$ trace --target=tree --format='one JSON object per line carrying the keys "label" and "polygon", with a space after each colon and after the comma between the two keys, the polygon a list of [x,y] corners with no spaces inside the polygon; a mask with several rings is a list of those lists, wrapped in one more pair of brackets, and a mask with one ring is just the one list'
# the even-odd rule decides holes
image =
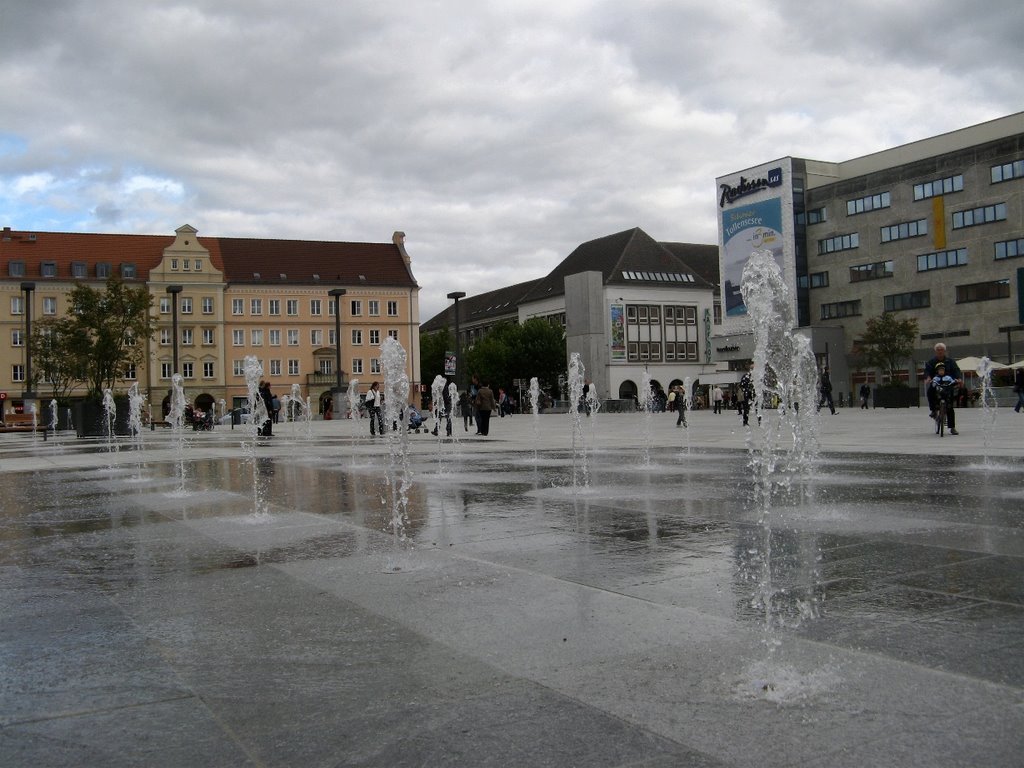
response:
{"label": "tree", "polygon": [[98,397],[105,388],[112,388],[115,380],[123,376],[128,365],[144,363],[146,347],[153,334],[154,320],[150,314],[152,296],[144,285],[134,288],[128,287],[116,276],[111,276],[102,291],[78,283],[69,294],[70,308],[67,318],[69,322],[64,331],[74,342],[74,349],[69,350],[71,368],[78,379],[86,384],[89,396]]}
{"label": "tree", "polygon": [[914,318],[898,319],[894,313],[887,312],[878,317],[868,319],[865,332],[855,344],[854,351],[859,353],[867,364],[882,369],[887,373],[890,385],[900,382],[902,373],[906,371],[906,361],[912,357],[918,333],[918,321]]}
{"label": "tree", "polygon": [[34,363],[32,387],[37,390],[39,381],[52,385],[52,398],[65,403],[76,382],[85,380],[85,375],[77,350],[81,348],[84,342],[81,331],[72,317],[45,318],[33,329],[32,342],[33,359]]}
{"label": "tree", "polygon": [[496,386],[509,387],[515,378],[528,379],[535,376],[544,384],[551,385],[566,368],[566,348],[562,330],[541,318],[533,318],[521,326],[510,322],[499,323],[467,353],[467,369]]}
{"label": "tree", "polygon": [[433,333],[420,333],[420,375],[419,380],[427,385],[431,384],[435,376],[444,374],[445,352],[454,352],[454,336],[446,329]]}

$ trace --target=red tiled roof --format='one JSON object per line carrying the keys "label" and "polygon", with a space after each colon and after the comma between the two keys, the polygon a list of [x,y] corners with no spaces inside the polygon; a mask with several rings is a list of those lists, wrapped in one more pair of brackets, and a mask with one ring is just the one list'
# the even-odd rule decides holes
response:
{"label": "red tiled roof", "polygon": [[[227,282],[272,284],[291,283],[309,284],[317,279],[325,283],[414,287],[416,282],[398,246],[393,243],[358,243],[241,238],[200,237],[198,242],[209,251],[212,265],[223,272]],[[89,277],[95,276],[94,264],[107,262],[115,267],[122,263],[135,264],[139,281],[148,280],[150,270],[158,265],[165,249],[175,243],[174,235],[142,235],[13,231],[5,228],[0,236],[0,278],[10,278],[9,261],[23,261],[26,267],[24,279],[39,279],[41,263],[52,262],[57,266],[57,279],[70,279],[72,262],[87,263]]]}

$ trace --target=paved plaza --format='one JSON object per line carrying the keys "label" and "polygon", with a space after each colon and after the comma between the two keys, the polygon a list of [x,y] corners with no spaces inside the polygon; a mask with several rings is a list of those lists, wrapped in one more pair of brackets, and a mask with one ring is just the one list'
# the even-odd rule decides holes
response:
{"label": "paved plaza", "polygon": [[959,436],[936,436],[924,410],[842,410],[819,416],[819,452],[807,474],[791,477],[766,510],[756,502],[751,461],[763,438],[732,414],[689,413],[687,429],[675,427],[675,414],[598,414],[575,431],[570,414],[494,418],[486,439],[456,423],[456,439],[369,437],[367,421],[277,425],[274,438],[257,442],[246,428],[219,426],[210,433],[162,429],[115,441],[0,434],[0,767],[59,766],[518,766],[654,768],[685,766],[1020,766],[1024,744],[1024,417],[1002,408],[958,412]]}

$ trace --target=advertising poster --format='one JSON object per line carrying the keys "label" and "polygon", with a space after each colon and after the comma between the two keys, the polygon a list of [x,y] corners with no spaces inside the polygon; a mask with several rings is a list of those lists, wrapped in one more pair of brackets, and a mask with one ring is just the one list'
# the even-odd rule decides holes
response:
{"label": "advertising poster", "polygon": [[624,315],[624,306],[621,304],[612,304],[610,307],[611,329],[610,337],[611,341],[610,350],[610,360],[613,362],[626,362],[625,322]]}
{"label": "advertising poster", "polygon": [[734,209],[722,211],[723,251],[723,295],[726,317],[733,318],[747,315],[741,291],[742,271],[751,253],[756,250],[766,250],[771,251],[781,268],[783,265],[782,207],[780,198],[776,197],[764,201],[736,205]]}
{"label": "advertising poster", "polygon": [[456,373],[456,355],[452,352],[446,352],[444,356],[444,372],[446,377],[453,377]]}

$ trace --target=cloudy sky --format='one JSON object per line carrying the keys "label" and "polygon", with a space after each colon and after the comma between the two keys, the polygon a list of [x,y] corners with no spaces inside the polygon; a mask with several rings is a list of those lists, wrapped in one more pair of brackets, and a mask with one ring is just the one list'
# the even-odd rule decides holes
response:
{"label": "cloudy sky", "polygon": [[810,3],[794,0],[557,0],[444,0],[392,3],[375,0],[6,0],[0,8],[0,224],[16,229],[165,234],[188,222],[203,235],[388,242],[396,229],[406,232],[425,320],[445,307],[447,291],[479,292],[544,275],[581,242],[637,226],[661,241],[717,242],[715,177],[786,155],[840,161],[1022,110],[1024,6],[1019,0],[990,0],[970,7],[947,0],[854,0]]}

